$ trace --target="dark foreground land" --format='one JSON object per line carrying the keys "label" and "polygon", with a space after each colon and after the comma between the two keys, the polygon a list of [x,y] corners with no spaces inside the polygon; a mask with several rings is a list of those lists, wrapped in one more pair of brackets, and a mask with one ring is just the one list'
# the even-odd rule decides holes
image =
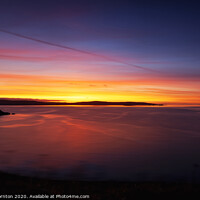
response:
{"label": "dark foreground land", "polygon": [[[148,199],[152,197],[155,199],[169,199],[171,198],[176,199],[180,197],[185,197],[189,199],[199,199],[200,195],[200,184],[190,183],[178,183],[148,182],[123,182],[107,181],[103,182],[71,181],[49,180],[30,177],[26,177],[4,173],[0,171],[0,198],[4,196],[1,195],[13,195],[13,199],[17,195],[26,195],[26,198],[34,198],[28,195],[49,195],[49,198],[40,198],[43,196],[37,196],[37,199],[50,199],[50,195],[54,195],[54,198],[59,199],[77,199],[77,195],[85,195],[89,195],[89,198],[85,198],[82,196],[82,199],[106,200],[120,200],[143,199]],[[66,195],[76,195],[70,198]]]}

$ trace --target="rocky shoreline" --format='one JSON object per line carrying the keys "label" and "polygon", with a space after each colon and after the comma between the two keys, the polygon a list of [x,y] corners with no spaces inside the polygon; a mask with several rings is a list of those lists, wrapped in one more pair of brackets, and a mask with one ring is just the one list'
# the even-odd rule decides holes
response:
{"label": "rocky shoreline", "polygon": [[14,115],[16,113],[3,112],[1,109],[0,112],[0,116],[5,115]]}

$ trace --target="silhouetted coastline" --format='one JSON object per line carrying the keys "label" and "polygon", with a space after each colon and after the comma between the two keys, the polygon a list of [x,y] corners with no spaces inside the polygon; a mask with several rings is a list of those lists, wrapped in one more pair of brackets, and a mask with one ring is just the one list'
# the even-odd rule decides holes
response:
{"label": "silhouetted coastline", "polygon": [[0,116],[5,115],[10,115],[12,113],[6,112],[2,112],[4,111],[0,110]]}
{"label": "silhouetted coastline", "polygon": [[5,99],[1,100],[0,101],[0,105],[94,105],[99,106],[97,105],[110,106],[110,105],[117,106],[163,106],[163,104],[158,104],[143,102],[116,102],[98,101],[80,102],[70,103],[64,102],[52,101],[48,101],[30,100],[12,100]]}

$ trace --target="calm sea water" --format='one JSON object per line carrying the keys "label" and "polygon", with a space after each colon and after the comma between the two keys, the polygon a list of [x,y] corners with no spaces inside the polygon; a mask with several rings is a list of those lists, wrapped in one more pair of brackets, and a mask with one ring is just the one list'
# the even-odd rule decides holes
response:
{"label": "calm sea water", "polygon": [[200,180],[199,172],[200,168],[200,108],[178,108],[156,107],[73,107],[48,106],[1,106],[2,111],[15,112],[17,115],[4,116],[0,116],[0,170],[19,174],[53,178],[58,179],[81,180],[115,180],[148,181],[169,181],[173,180],[180,181],[196,181]]}

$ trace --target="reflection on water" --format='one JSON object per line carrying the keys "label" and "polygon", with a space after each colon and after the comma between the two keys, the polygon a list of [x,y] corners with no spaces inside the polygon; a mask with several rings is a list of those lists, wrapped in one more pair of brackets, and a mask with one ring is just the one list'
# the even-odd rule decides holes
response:
{"label": "reflection on water", "polygon": [[89,180],[130,180],[139,181],[162,180],[166,181],[175,180],[184,180],[200,179],[199,175],[200,153],[200,108],[175,108],[153,107],[62,107],[48,106],[44,107],[40,106],[2,106],[2,110],[16,113],[16,115],[4,116],[0,116],[0,170],[30,175],[64,179]]}

